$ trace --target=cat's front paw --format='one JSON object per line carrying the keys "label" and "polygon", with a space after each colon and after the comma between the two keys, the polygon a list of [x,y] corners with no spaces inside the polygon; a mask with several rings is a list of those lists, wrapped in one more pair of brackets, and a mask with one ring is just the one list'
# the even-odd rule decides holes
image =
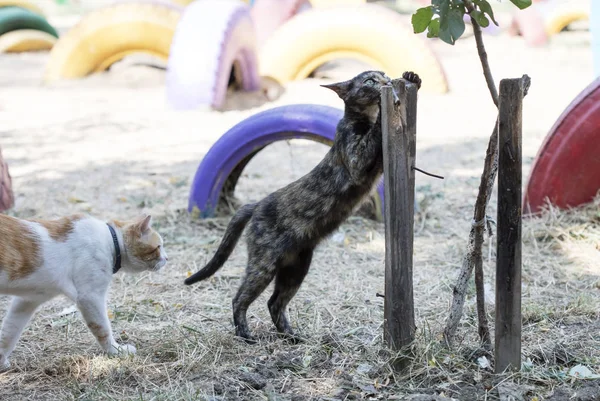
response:
{"label": "cat's front paw", "polygon": [[422,83],[420,77],[415,73],[411,71],[407,71],[402,74],[402,78],[408,81],[417,85],[417,89],[420,89]]}
{"label": "cat's front paw", "polygon": [[137,351],[135,346],[131,344],[125,344],[121,345],[121,353],[132,355],[136,354]]}
{"label": "cat's front paw", "polygon": [[118,355],[120,356],[133,355],[137,352],[136,347],[130,344],[118,344],[114,343],[108,353],[108,354],[112,356],[116,356]]}
{"label": "cat's front paw", "polygon": [[10,363],[7,359],[2,356],[0,356],[0,372],[4,372],[10,369]]}

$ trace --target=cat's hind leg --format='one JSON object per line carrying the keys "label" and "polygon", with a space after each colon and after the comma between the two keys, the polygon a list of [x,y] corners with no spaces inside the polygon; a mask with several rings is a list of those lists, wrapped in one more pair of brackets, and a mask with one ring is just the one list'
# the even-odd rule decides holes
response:
{"label": "cat's hind leg", "polygon": [[9,357],[14,349],[25,327],[38,307],[48,299],[27,299],[19,297],[13,297],[12,301],[5,317],[2,323],[2,327],[0,333],[0,371],[6,370],[10,368]]}
{"label": "cat's hind leg", "polygon": [[89,294],[79,294],[77,301],[77,305],[88,327],[93,334],[104,351],[109,355],[126,354],[135,354],[136,348],[132,345],[127,344],[123,345],[118,344],[114,339],[110,323],[107,312],[105,295],[91,293]]}
{"label": "cat's hind leg", "polygon": [[275,262],[270,258],[262,257],[264,258],[250,257],[244,278],[232,303],[234,323],[236,330],[236,335],[245,339],[249,343],[255,343],[256,341],[252,336],[247,323],[246,315],[249,307],[266,288],[273,279],[275,275]]}
{"label": "cat's hind leg", "polygon": [[294,333],[286,315],[286,308],[290,301],[295,295],[300,287],[309,269],[311,262],[313,253],[313,249],[304,249],[298,254],[294,260],[278,269],[275,280],[275,288],[273,293],[268,302],[268,307],[273,321],[279,332],[294,338]]}

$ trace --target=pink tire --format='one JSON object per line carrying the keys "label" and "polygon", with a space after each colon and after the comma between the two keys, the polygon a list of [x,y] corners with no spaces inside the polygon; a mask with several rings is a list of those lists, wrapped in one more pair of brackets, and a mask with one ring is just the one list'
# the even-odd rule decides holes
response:
{"label": "pink tire", "polygon": [[257,62],[256,36],[249,6],[238,0],[202,0],[194,2],[186,7],[176,29],[171,46],[166,75],[167,101],[174,108],[180,110],[193,109],[203,105],[209,105],[217,109],[223,105],[232,70],[236,79],[244,90],[250,91],[259,89],[260,83]]}
{"label": "pink tire", "polygon": [[295,15],[306,0],[256,0],[253,4],[251,11],[251,15],[255,23],[256,37],[259,46],[266,41],[272,32],[276,30],[281,25]]}
{"label": "pink tire", "polygon": [[542,46],[546,44],[548,40],[543,17],[538,8],[534,6],[531,6],[523,10],[516,12],[513,18],[511,25],[510,33],[514,35],[522,35],[528,46]]}

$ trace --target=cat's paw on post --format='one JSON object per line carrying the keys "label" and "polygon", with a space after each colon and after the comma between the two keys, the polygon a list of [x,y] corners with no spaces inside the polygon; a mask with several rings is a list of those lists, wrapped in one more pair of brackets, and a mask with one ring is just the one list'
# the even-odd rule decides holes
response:
{"label": "cat's paw on post", "polygon": [[417,89],[420,89],[422,81],[421,80],[419,76],[415,73],[411,71],[407,71],[403,73],[402,78],[412,83],[417,85]]}

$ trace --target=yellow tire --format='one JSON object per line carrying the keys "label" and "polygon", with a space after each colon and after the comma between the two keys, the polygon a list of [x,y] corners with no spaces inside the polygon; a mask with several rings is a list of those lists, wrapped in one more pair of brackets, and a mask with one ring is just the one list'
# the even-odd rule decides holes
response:
{"label": "yellow tire", "polygon": [[27,9],[39,15],[44,16],[45,16],[43,10],[32,2],[27,0],[0,0],[0,7],[13,6],[15,6]]}
{"label": "yellow tire", "polygon": [[570,24],[576,21],[585,20],[589,20],[590,8],[589,3],[583,3],[576,1],[568,1],[564,2],[556,2],[551,5],[549,4],[544,17],[545,25],[545,29],[548,36],[556,34],[560,32]]}
{"label": "yellow tire", "polygon": [[447,93],[448,85],[443,70],[435,55],[423,38],[415,35],[398,14],[382,6],[371,4],[363,4],[358,6],[329,7],[318,9],[311,9],[299,14],[279,27],[264,44],[260,52],[259,61],[261,75],[271,77],[282,84],[290,81],[304,79],[320,65],[338,58],[352,58],[368,63],[375,69],[383,70],[391,78],[401,77],[402,73],[409,70],[416,72],[423,79],[422,90],[439,93]]}
{"label": "yellow tire", "polygon": [[58,40],[56,37],[45,32],[29,29],[19,29],[7,33],[0,36],[0,53],[36,51],[50,50]]}
{"label": "yellow tire", "polygon": [[104,71],[114,63],[133,53],[147,53],[167,61],[174,32],[181,15],[181,9],[177,7],[148,3],[122,3],[98,9],[83,17],[79,23],[59,39],[51,51],[44,78],[45,83],[61,79],[81,78],[92,73]]}

